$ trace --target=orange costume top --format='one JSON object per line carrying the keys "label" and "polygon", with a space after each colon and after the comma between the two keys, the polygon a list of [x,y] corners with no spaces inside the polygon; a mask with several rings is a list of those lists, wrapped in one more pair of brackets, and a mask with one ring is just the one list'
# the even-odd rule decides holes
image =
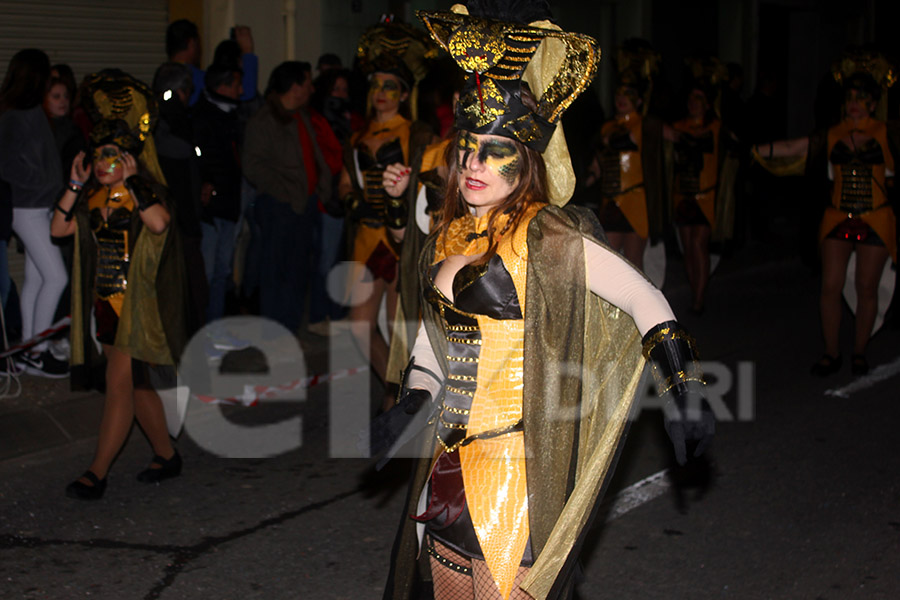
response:
{"label": "orange costume top", "polygon": [[[368,264],[375,254],[382,255],[394,265],[399,257],[398,249],[388,233],[386,226],[386,193],[383,187],[382,177],[386,166],[395,163],[408,164],[411,122],[399,114],[385,122],[370,122],[366,129],[356,133],[351,139],[351,163],[346,165],[358,193],[350,208],[350,216],[359,222],[355,238],[352,259],[360,263]],[[373,272],[378,276],[381,269],[373,268]],[[371,149],[378,146],[374,153]]]}
{"label": "orange costume top", "polygon": [[889,150],[886,123],[867,117],[858,127],[846,120],[828,130],[827,139],[827,157],[833,168],[834,180],[830,205],[826,208],[820,227],[820,240],[824,239],[833,229],[847,219],[857,218],[863,221],[878,235],[890,252],[893,261],[897,262],[896,220],[887,198],[888,172],[894,170],[894,159]]}
{"label": "orange costume top", "polygon": [[637,234],[642,238],[647,238],[649,234],[647,203],[641,154],[642,130],[642,117],[636,112],[632,112],[606,122],[601,129],[601,135],[605,143],[599,155],[600,166],[602,175],[601,188],[603,203],[614,202]]}
{"label": "orange costume top", "polygon": [[715,210],[717,186],[718,186],[720,121],[716,120],[706,123],[701,119],[688,118],[677,122],[672,127],[682,135],[676,145],[676,158],[673,203],[676,215],[680,204],[686,199],[694,199],[706,220],[713,227],[715,223]]}

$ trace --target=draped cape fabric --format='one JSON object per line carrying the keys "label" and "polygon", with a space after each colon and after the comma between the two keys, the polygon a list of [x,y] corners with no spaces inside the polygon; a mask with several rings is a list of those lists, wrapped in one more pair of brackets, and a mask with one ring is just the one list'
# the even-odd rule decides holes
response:
{"label": "draped cape fabric", "polygon": [[[190,334],[186,324],[186,276],[180,238],[176,229],[174,213],[168,229],[160,234],[154,234],[144,227],[138,210],[134,210],[132,216],[131,228],[128,236],[130,259],[128,285],[115,339],[115,347],[132,357],[156,365],[176,366]],[[90,324],[97,259],[97,247],[90,225],[86,198],[80,198],[75,208],[76,228],[72,280],[72,317],[71,332],[72,364],[89,366],[102,360],[90,333]],[[158,195],[165,197],[168,193],[164,191]],[[167,204],[171,212],[171,203]]]}
{"label": "draped cape fabric", "polygon": [[[537,600],[566,598],[571,590],[576,557],[604,485],[612,473],[612,464],[627,424],[644,365],[640,350],[640,336],[630,316],[590,292],[587,284],[582,237],[603,244],[603,233],[593,214],[581,207],[547,207],[537,213],[528,226],[528,265],[526,284],[523,417],[531,540],[535,561],[521,587]],[[434,451],[434,430],[427,429],[415,468],[400,528],[392,553],[392,564],[384,599],[409,600],[416,591],[420,555],[416,527],[409,515],[416,514],[419,495],[428,478]],[[446,374],[446,338],[438,316],[427,303],[423,303],[424,320],[435,354]],[[436,235],[427,238],[419,263],[421,277],[432,264]],[[420,575],[428,572],[424,563]]]}

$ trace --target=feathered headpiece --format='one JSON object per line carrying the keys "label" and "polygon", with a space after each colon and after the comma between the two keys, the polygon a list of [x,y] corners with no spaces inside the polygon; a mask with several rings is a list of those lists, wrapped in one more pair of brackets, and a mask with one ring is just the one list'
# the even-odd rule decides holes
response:
{"label": "feathered headpiece", "polygon": [[137,156],[150,173],[161,183],[166,183],[159,165],[151,133],[158,119],[158,108],[152,92],[147,85],[119,69],[107,69],[87,76],[82,84],[82,104],[93,123],[91,141],[96,146],[113,143]]}
{"label": "feathered headpiece", "polygon": [[456,128],[479,134],[490,134],[512,138],[544,154],[547,167],[551,201],[556,204],[565,204],[574,189],[574,175],[562,131],[557,125],[563,112],[588,85],[596,72],[600,56],[598,43],[590,36],[564,32],[550,21],[551,16],[546,2],[542,0],[470,0],[468,6],[454,5],[450,11],[417,11],[418,15],[434,39],[468,75],[456,111]]}

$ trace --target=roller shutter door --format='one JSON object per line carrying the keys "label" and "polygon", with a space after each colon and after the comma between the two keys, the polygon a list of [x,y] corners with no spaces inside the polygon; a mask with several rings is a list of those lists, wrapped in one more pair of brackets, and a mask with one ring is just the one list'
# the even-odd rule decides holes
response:
{"label": "roller shutter door", "polygon": [[19,50],[25,48],[40,48],[49,54],[51,64],[66,63],[71,66],[78,82],[87,74],[109,67],[120,68],[150,85],[156,68],[165,60],[165,30],[168,23],[168,0],[126,0],[122,2],[90,0],[0,0],[0,71],[4,76],[11,57]]}

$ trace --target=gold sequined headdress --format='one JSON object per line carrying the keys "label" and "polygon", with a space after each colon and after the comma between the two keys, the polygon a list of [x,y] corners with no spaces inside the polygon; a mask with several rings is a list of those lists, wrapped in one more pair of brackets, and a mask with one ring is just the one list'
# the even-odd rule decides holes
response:
{"label": "gold sequined headdress", "polygon": [[124,149],[136,154],[147,170],[161,183],[165,184],[165,179],[159,166],[154,143],[151,133],[158,119],[158,107],[151,90],[147,85],[119,69],[107,69],[87,76],[82,84],[82,106],[93,121],[92,142],[96,145],[114,143]]}
{"label": "gold sequined headdress", "polygon": [[641,112],[646,115],[649,107],[653,86],[653,78],[658,74],[661,58],[659,53],[654,50],[647,41],[635,37],[624,41],[616,55],[616,64],[618,85],[634,89],[642,100]]}
{"label": "gold sequined headdress", "polygon": [[886,92],[898,79],[897,73],[892,64],[876,49],[870,46],[855,46],[847,49],[843,58],[832,65],[832,73],[836,82],[840,84],[846,89],[862,89],[870,93],[878,103],[876,110],[876,117],[882,120],[886,119],[887,113]]}
{"label": "gold sequined headdress", "polygon": [[574,189],[574,176],[561,127],[557,127],[562,114],[580,93],[586,89],[596,72],[601,53],[596,40],[586,35],[564,32],[549,20],[551,16],[545,2],[522,0],[495,1],[469,0],[468,7],[458,4],[449,11],[417,11],[418,15],[434,39],[468,75],[456,111],[456,128],[474,133],[498,135],[514,139],[544,154],[548,175],[550,201],[557,205],[565,204]]}

